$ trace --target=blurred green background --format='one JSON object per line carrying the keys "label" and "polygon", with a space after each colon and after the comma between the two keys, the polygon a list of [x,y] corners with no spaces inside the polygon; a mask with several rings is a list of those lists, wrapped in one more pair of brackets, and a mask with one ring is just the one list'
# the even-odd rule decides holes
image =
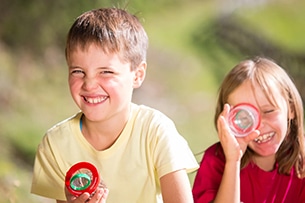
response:
{"label": "blurred green background", "polygon": [[[134,102],[154,107],[162,111],[174,120],[178,129],[187,140],[198,161],[201,159],[203,150],[211,144],[217,141],[217,135],[214,128],[213,119],[217,90],[224,75],[239,61],[252,56],[259,55],[273,58],[292,75],[303,97],[305,96],[305,67],[305,11],[305,2],[300,0],[198,0],[120,0],[115,1],[89,0],[29,0],[21,1],[1,0],[0,7],[0,124],[0,203],[35,202],[47,203],[52,201],[30,194],[31,175],[36,148],[46,130],[56,123],[75,113],[77,109],[70,97],[67,82],[67,70],[64,57],[64,48],[66,33],[76,17],[89,9],[107,6],[125,7],[140,18],[150,38],[150,45],[148,53],[148,74],[143,86],[135,91]],[[195,172],[189,176],[192,183]]]}

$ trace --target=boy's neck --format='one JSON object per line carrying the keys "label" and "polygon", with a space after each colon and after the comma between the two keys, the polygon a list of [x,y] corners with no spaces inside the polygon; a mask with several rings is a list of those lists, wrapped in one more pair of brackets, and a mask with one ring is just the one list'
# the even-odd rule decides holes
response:
{"label": "boy's neck", "polygon": [[110,148],[115,142],[119,137],[128,121],[129,115],[124,117],[120,118],[113,119],[113,121],[108,120],[107,122],[94,122],[87,119],[86,120],[85,114],[82,118],[82,127],[81,131],[86,140],[97,150],[104,150]]}

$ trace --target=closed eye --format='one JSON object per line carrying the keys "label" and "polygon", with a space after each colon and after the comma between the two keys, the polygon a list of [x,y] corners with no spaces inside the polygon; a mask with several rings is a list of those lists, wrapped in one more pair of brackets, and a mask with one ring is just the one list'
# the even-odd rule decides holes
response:
{"label": "closed eye", "polygon": [[105,70],[106,71],[102,71],[101,74],[113,74],[114,72],[113,71]]}
{"label": "closed eye", "polygon": [[81,70],[75,70],[71,71],[72,75],[73,74],[85,73]]}
{"label": "closed eye", "polygon": [[269,109],[262,112],[265,114],[268,114],[276,112],[276,111],[280,109],[275,109],[277,108],[273,109]]}
{"label": "closed eye", "polygon": [[85,73],[83,70],[79,69],[72,69],[70,73],[71,76],[78,77],[84,77]]}
{"label": "closed eye", "polygon": [[275,110],[266,110],[268,111],[264,111],[264,113],[271,113]]}

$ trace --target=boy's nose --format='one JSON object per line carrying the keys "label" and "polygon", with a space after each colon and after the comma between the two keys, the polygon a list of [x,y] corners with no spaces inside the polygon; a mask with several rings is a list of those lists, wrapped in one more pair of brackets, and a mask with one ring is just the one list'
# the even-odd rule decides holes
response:
{"label": "boy's nose", "polygon": [[99,86],[98,85],[97,81],[93,78],[87,78],[84,80],[83,87],[84,89],[88,91],[89,90],[95,89]]}

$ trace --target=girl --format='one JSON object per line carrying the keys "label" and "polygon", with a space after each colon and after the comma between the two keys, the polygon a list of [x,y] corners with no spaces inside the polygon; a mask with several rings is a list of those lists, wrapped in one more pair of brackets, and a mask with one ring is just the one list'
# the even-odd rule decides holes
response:
{"label": "girl", "polygon": [[[301,97],[294,84],[285,71],[277,64],[266,58],[257,57],[251,60],[243,61],[233,68],[225,78],[220,88],[214,121],[220,142],[209,147],[205,152],[194,182],[193,193],[195,203],[216,202],[244,203],[279,202],[305,202],[305,174],[304,159],[305,153],[303,123],[303,109]],[[239,137],[233,134],[226,119],[232,107],[241,103],[249,103],[258,109],[261,119],[258,129],[244,137]]]}

